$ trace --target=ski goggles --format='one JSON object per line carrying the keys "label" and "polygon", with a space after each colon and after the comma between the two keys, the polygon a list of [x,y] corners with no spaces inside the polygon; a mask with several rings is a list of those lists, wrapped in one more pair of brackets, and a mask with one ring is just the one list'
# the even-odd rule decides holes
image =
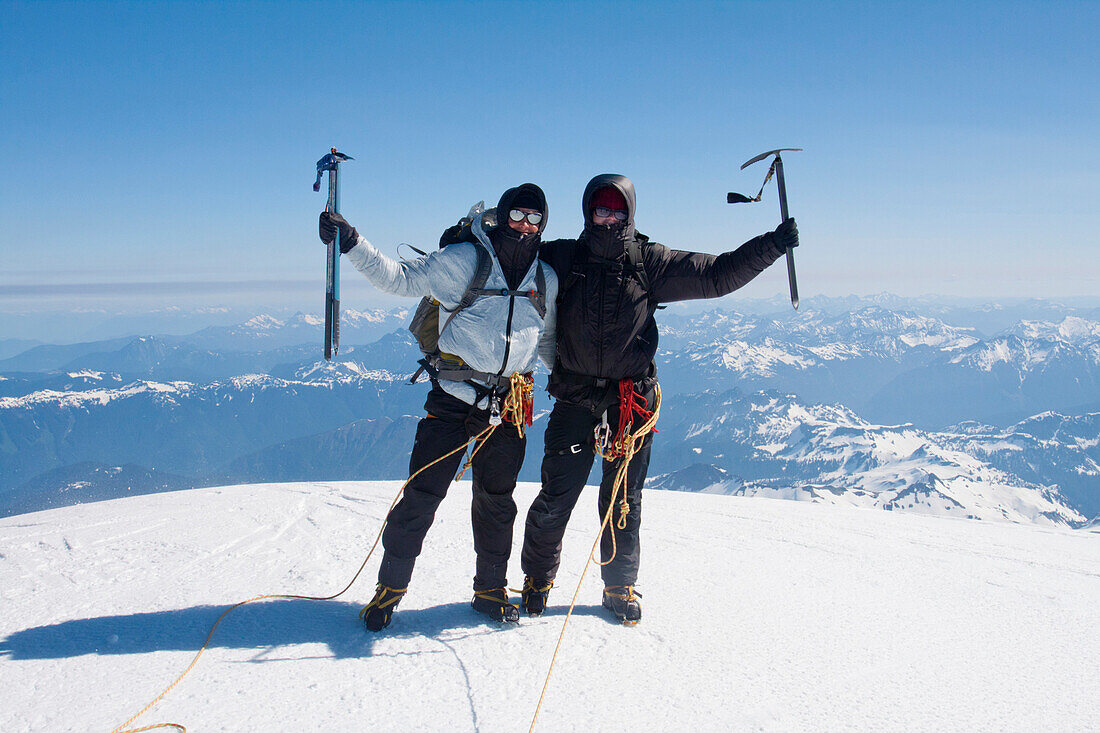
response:
{"label": "ski goggles", "polygon": [[626,220],[628,215],[626,210],[614,209],[600,206],[602,207],[596,207],[593,211],[594,215],[601,218],[607,218],[612,217],[621,222]]}
{"label": "ski goggles", "polygon": [[543,215],[538,212],[532,212],[528,213],[517,209],[512,209],[509,213],[509,217],[511,221],[518,223],[525,220],[530,224],[536,226],[542,221]]}

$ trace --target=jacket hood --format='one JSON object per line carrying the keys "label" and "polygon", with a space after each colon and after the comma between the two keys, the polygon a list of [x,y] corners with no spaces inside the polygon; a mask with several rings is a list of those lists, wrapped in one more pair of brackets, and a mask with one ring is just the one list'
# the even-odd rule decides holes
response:
{"label": "jacket hood", "polygon": [[[589,180],[582,197],[582,207],[585,225],[584,236],[592,250],[599,256],[610,259],[616,259],[624,250],[625,244],[635,236],[635,218],[636,202],[634,186],[628,177],[618,174],[600,174]],[[592,222],[590,203],[595,192],[606,187],[616,188],[621,194],[626,202],[628,216],[625,222],[609,225],[596,225]]]}
{"label": "jacket hood", "polygon": [[636,206],[635,190],[629,178],[619,174],[601,174],[591,179],[587,185],[582,198],[582,206],[584,219],[586,227],[592,224],[591,218],[590,203],[595,192],[602,188],[609,187],[617,189],[623,196],[626,202],[628,215],[625,225],[633,229]]}

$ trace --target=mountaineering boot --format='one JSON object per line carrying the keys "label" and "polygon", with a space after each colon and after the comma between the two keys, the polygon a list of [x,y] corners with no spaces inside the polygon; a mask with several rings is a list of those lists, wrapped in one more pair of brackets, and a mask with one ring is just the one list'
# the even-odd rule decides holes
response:
{"label": "mountaineering boot", "polygon": [[522,591],[522,607],[529,616],[538,616],[542,614],[546,606],[549,592],[553,585],[553,581],[536,579],[526,575]]}
{"label": "mountaineering boot", "polygon": [[388,626],[394,610],[407,591],[407,588],[395,589],[379,583],[374,597],[371,602],[364,606],[359,615],[363,620],[367,629],[373,632],[378,632]]}
{"label": "mountaineering boot", "polygon": [[603,593],[603,606],[611,611],[626,625],[631,626],[637,624],[641,618],[641,607],[638,601],[641,595],[635,592],[633,586],[606,586]]}
{"label": "mountaineering boot", "polygon": [[502,587],[493,589],[475,592],[472,602],[472,608],[498,622],[519,622],[519,611],[518,607],[509,602],[506,589]]}

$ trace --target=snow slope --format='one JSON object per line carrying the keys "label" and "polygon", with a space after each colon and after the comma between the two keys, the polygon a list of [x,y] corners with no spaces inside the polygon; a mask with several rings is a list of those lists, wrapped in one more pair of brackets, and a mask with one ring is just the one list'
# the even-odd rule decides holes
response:
{"label": "snow slope", "polygon": [[[538,722],[537,730],[768,730],[1097,730],[1100,723],[1100,533],[1054,527],[968,521],[766,499],[650,491],[645,496],[642,624],[630,629],[611,622],[599,604],[599,574],[589,570]],[[263,593],[333,594],[347,583],[369,548],[398,482],[231,486],[147,495],[0,519],[0,730],[110,730],[138,711],[186,668],[216,617],[231,603]],[[469,483],[459,483],[441,508],[408,594],[386,634],[367,635],[355,614],[372,593],[377,556],[348,594],[331,602],[272,600],[245,606],[228,615],[195,669],[136,725],[175,720],[192,730],[527,730],[564,614],[596,531],[594,490],[587,489],[566,538],[563,568],[547,614],[507,628],[486,623],[468,607],[473,562],[469,524]],[[522,484],[516,493],[522,516],[537,487]],[[512,583],[521,583],[517,551],[513,556]]]}

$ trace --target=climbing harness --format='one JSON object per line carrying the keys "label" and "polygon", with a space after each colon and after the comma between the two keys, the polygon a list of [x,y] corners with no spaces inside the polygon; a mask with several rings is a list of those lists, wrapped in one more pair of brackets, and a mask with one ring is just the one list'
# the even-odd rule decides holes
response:
{"label": "climbing harness", "polygon": [[[595,429],[595,452],[603,459],[610,462],[625,458],[616,475],[616,483],[612,501],[619,488],[622,488],[619,518],[615,526],[624,531],[630,508],[625,489],[626,473],[629,462],[645,435],[651,432],[658,432],[654,426],[659,403],[659,386],[656,393],[654,410],[650,412],[646,398],[635,391],[633,379],[619,380],[619,410],[618,431],[612,439],[606,409],[602,415],[601,422]],[[641,427],[637,433],[631,433],[635,416],[641,419],[644,424],[652,419],[652,423],[642,432]],[[617,550],[615,543],[614,529],[612,529],[612,554],[608,561],[597,564],[604,565],[609,564],[615,557]]]}
{"label": "climbing harness", "polygon": [[[521,440],[525,435],[525,428],[533,424],[533,376],[529,373],[524,374],[514,373],[509,380],[509,388],[501,406],[499,401],[499,396],[495,392],[490,394],[489,411],[489,423],[491,428],[495,428],[506,420],[514,425]],[[474,458],[491,433],[483,439],[476,440],[474,448],[454,480],[459,481],[471,466]]]}
{"label": "climbing harness", "polygon": [[[655,431],[655,425],[660,414],[661,394],[660,386],[654,384],[654,404],[651,412],[646,410],[647,406],[643,398],[639,414],[647,413],[642,424],[633,432],[621,430],[623,423],[620,419],[620,432],[623,436],[620,444],[623,451],[620,464],[617,470],[609,502],[598,533],[588,556],[561,628],[535,712],[530,723],[529,733],[533,732],[563,640],[567,626],[575,607],[578,595],[586,573],[593,562],[600,565],[606,565],[614,559],[616,552],[614,533],[612,528],[612,554],[607,562],[602,563],[593,559],[600,544],[603,534],[610,524],[616,496],[621,489],[625,497],[625,487],[628,465],[648,434]],[[634,399],[630,398],[630,418],[639,408]],[[630,382],[630,393],[634,394],[632,379],[623,381]],[[597,444],[597,453],[603,456],[610,455],[601,452]],[[620,382],[620,393],[622,396],[624,387]],[[622,399],[619,410],[623,410]],[[621,519],[625,523],[625,513]]]}
{"label": "climbing harness", "polygon": [[[230,606],[214,622],[205,640],[186,669],[165,689],[136,714],[114,729],[111,733],[138,733],[159,728],[169,728],[186,733],[186,727],[177,723],[160,723],[138,728],[126,728],[134,721],[141,716],[167,695],[194,667],[208,646],[218,625],[232,611],[247,604],[262,600],[282,599],[322,601],[332,600],[342,595],[352,587],[365,568],[382,537],[389,515],[400,499],[406,487],[419,474],[456,453],[464,451],[474,442],[475,447],[456,481],[471,463],[476,452],[488,439],[498,426],[491,424],[460,446],[446,453],[412,473],[401,486],[388,508],[384,519],[375,539],[361,565],[347,585],[337,593],[327,596],[313,596],[290,594],[268,594],[256,596]],[[533,380],[531,376],[517,373],[512,375],[508,392],[504,400],[503,414],[515,419],[514,425],[522,438],[525,425],[530,425],[530,402]],[[389,603],[395,602],[402,596],[405,589],[387,589],[396,594],[392,599],[385,599]],[[359,612],[362,617],[373,604],[368,604]],[[525,396],[528,402],[522,402]]]}

